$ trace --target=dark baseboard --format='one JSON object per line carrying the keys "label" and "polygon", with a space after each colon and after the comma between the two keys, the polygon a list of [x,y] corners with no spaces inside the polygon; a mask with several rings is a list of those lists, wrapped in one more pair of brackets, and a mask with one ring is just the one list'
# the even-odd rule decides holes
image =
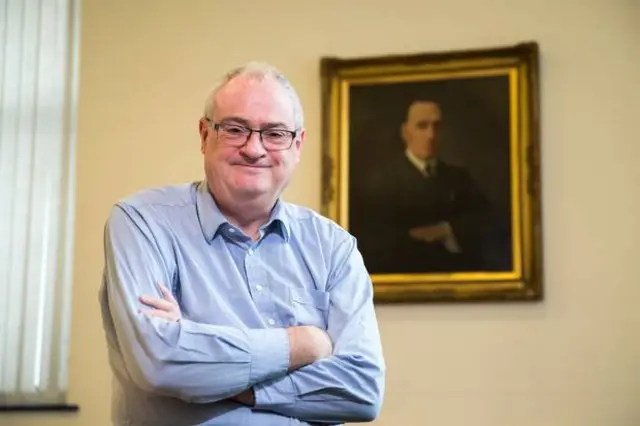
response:
{"label": "dark baseboard", "polygon": [[0,405],[0,412],[33,412],[31,413],[40,412],[75,412],[79,411],[79,405],[74,404],[57,403],[59,404],[26,404],[4,405]]}

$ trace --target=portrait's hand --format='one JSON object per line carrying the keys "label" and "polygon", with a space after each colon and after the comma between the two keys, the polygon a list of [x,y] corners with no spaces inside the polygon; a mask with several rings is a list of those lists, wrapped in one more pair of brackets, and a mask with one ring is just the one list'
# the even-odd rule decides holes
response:
{"label": "portrait's hand", "polygon": [[437,224],[412,228],[409,230],[409,234],[412,238],[416,240],[430,242],[430,243],[443,241],[453,234],[450,227],[447,222],[442,222]]}
{"label": "portrait's hand", "polygon": [[155,317],[162,318],[168,321],[175,322],[179,321],[181,318],[181,312],[177,302],[169,290],[164,285],[158,284],[162,295],[162,299],[155,296],[147,295],[142,295],[139,299],[141,302],[154,309],[141,310],[141,313],[151,317]]}

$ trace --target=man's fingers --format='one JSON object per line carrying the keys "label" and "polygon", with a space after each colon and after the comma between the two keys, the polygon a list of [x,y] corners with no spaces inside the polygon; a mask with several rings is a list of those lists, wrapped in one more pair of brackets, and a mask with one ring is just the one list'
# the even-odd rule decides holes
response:
{"label": "man's fingers", "polygon": [[177,305],[178,304],[172,294],[168,289],[168,288],[161,283],[158,283],[159,288],[162,295],[163,295],[164,299],[172,303]]}
{"label": "man's fingers", "polygon": [[139,297],[140,302],[154,309],[141,310],[140,312],[150,317],[155,317],[164,319],[168,321],[179,321],[180,315],[178,304],[168,289],[159,282],[158,286],[162,295],[162,298],[152,295],[143,295]]}
{"label": "man's fingers", "polygon": [[409,233],[412,238],[417,239],[423,239],[427,237],[427,233],[422,230],[418,229],[411,229]]}
{"label": "man's fingers", "polygon": [[139,300],[146,305],[165,311],[169,311],[174,309],[175,305],[168,301],[163,299],[146,295],[142,295]]}
{"label": "man's fingers", "polygon": [[175,310],[178,306],[177,302],[167,287],[160,283],[157,283],[162,296],[161,298],[154,296],[148,295],[144,295],[139,298],[141,302],[147,305],[161,310],[168,311]]}

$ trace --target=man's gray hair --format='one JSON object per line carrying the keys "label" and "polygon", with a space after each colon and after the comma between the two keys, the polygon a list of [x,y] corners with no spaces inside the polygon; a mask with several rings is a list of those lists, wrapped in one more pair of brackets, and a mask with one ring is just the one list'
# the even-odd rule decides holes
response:
{"label": "man's gray hair", "polygon": [[296,128],[302,128],[304,125],[304,118],[302,106],[299,98],[293,86],[287,78],[276,68],[268,63],[252,61],[242,66],[233,69],[225,74],[223,78],[214,88],[210,93],[205,101],[204,116],[209,118],[213,118],[216,97],[221,88],[225,86],[229,81],[236,77],[242,76],[246,76],[253,79],[261,80],[267,78],[271,78],[278,82],[286,91],[292,101],[294,112],[294,124]]}

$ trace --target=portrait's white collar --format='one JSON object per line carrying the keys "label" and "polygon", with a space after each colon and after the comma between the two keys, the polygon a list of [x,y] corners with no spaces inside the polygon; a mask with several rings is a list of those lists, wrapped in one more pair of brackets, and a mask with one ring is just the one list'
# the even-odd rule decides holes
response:
{"label": "portrait's white collar", "polygon": [[410,162],[418,169],[418,171],[426,176],[427,174],[426,170],[428,164],[429,166],[430,174],[434,174],[436,170],[437,159],[433,158],[427,160],[423,160],[417,157],[408,149],[406,149],[405,154]]}

